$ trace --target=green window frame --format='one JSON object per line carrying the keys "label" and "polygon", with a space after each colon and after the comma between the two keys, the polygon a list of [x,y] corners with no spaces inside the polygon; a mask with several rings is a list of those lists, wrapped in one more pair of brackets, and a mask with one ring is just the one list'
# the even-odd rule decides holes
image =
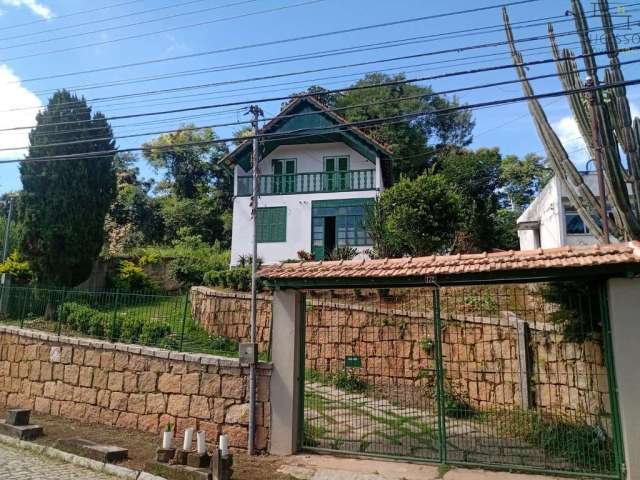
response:
{"label": "green window frame", "polygon": [[256,242],[263,243],[286,242],[286,230],[287,208],[283,207],[263,207],[257,209],[256,224]]}
{"label": "green window frame", "polygon": [[273,193],[295,193],[296,189],[296,182],[297,162],[297,158],[283,158],[281,159],[273,159],[272,161],[274,185],[273,186]]}
{"label": "green window frame", "polygon": [[344,191],[350,189],[350,180],[349,176],[350,160],[350,155],[341,155],[339,156],[328,156],[323,158],[325,177],[325,190],[332,191]]}

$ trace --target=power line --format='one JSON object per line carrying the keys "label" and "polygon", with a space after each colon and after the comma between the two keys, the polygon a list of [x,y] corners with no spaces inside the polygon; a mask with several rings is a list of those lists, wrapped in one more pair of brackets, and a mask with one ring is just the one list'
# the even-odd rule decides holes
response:
{"label": "power line", "polygon": [[74,16],[83,15],[89,13],[94,13],[100,11],[119,7],[136,3],[140,3],[145,0],[130,0],[128,1],[119,3],[86,10],[74,12],[66,14],[60,15],[56,15],[51,19],[41,19],[23,23],[11,25],[3,26],[3,30],[9,30],[40,23],[47,22],[53,20],[57,20],[63,18],[68,18]]}
{"label": "power line", "polygon": [[22,159],[0,160],[0,164],[9,163],[80,159],[86,159],[98,156],[102,157],[119,153],[148,150],[171,150],[184,147],[223,143],[240,140],[247,141],[256,138],[266,142],[291,138],[300,138],[318,136],[323,131],[333,133],[347,129],[381,125],[404,122],[408,119],[428,115],[440,115],[453,113],[457,111],[468,110],[505,105],[534,99],[551,98],[600,90],[606,90],[621,87],[640,84],[640,78],[629,80],[601,85],[549,92],[527,96],[512,97],[462,106],[456,106],[433,110],[425,110],[386,117],[345,123],[339,125],[299,129],[281,133],[250,135],[242,137],[235,137],[154,147],[149,148],[135,147],[104,151],[28,158]]}
{"label": "power line", "polygon": [[[513,68],[513,63],[481,68],[459,72],[455,72],[411,79],[400,80],[376,84],[355,86],[323,91],[323,95],[337,93],[413,83],[440,78],[446,78],[474,73],[493,71]],[[274,101],[280,101],[297,97],[288,95],[241,101],[204,105],[167,110],[141,113],[136,113],[105,118],[106,121],[142,117],[202,110],[221,107],[226,107],[244,105],[251,103],[260,103]],[[545,64],[556,62],[552,57],[547,59],[535,60],[521,63],[522,66],[528,66]],[[574,55],[575,59],[595,56],[608,55],[612,51],[603,51],[587,54]],[[78,124],[89,122],[93,120],[76,120],[78,121],[58,122],[49,124],[49,126],[59,125]],[[10,131],[23,130],[35,128],[35,124],[31,126],[13,127],[2,129],[0,131]],[[639,50],[640,46],[616,50],[628,52]]]}
{"label": "power line", "polygon": [[[241,68],[248,68],[296,61],[330,57],[335,55],[339,55],[399,46],[400,40],[375,44],[367,44],[360,46],[314,52],[295,56],[279,57],[258,61],[239,63],[184,72],[190,74],[226,71]],[[427,52],[364,62],[360,62],[334,68],[343,68],[401,60],[450,53],[457,53],[468,50],[493,47],[506,45],[507,41],[470,45],[464,47]],[[148,81],[154,79],[174,78],[180,74],[166,74],[158,76],[147,77],[131,80],[122,80],[106,83],[90,84],[67,86],[66,89],[75,89],[88,90]],[[149,92],[142,92],[128,95],[143,96],[162,92],[179,91],[197,88],[204,88],[217,85],[280,77],[288,74],[277,74],[269,76],[257,77],[248,79],[219,82],[158,90]],[[521,43],[547,39],[546,35],[516,39],[516,42]],[[578,32],[570,31],[556,34],[556,37],[571,35]],[[309,73],[327,70],[327,68],[320,68],[298,73]],[[53,92],[53,89],[34,92],[40,94]],[[126,98],[126,94],[110,98]],[[603,29],[592,29],[592,31],[603,30]],[[494,56],[503,54],[492,54]]]}
{"label": "power line", "polygon": [[[480,89],[491,88],[498,86],[520,83],[521,79],[514,79],[452,89],[424,94],[413,95],[340,107],[332,108],[332,112],[401,102],[451,94]],[[131,138],[174,133],[181,131],[193,131],[223,127],[246,125],[251,121],[236,122],[188,127],[169,130],[138,133],[101,138],[96,138],[36,145],[31,146],[41,148],[92,143],[96,141]],[[263,119],[266,121],[312,115],[317,115],[317,112],[304,112],[299,114],[280,115]],[[555,77],[556,73],[528,77],[530,81]],[[0,151],[26,150],[30,146],[0,148]],[[640,63],[639,59],[624,62],[620,62],[620,66]],[[74,131],[104,130],[105,126],[76,130]],[[74,129],[52,133],[59,134],[72,133]],[[588,68],[577,69],[576,73],[586,72]],[[48,136],[48,132],[43,132],[43,136]]]}
{"label": "power line", "polygon": [[[90,73],[95,73],[124,68],[128,68],[185,59],[224,53],[252,48],[278,45],[297,41],[314,39],[379,28],[393,26],[451,16],[477,12],[509,6],[531,3],[541,1],[539,0],[520,0],[515,2],[504,3],[488,6],[420,17],[414,17],[406,19],[382,23],[350,28],[315,34],[306,35],[271,41],[213,50],[157,59],[135,62],[100,68],[39,77],[23,80],[20,82],[58,78],[69,76],[75,76]],[[12,59],[0,60],[2,62]],[[33,54],[36,56],[41,54]]]}
{"label": "power line", "polygon": [[270,13],[323,2],[327,0],[307,0],[299,3],[252,12],[226,17],[215,19],[177,27],[167,28],[152,32],[147,32],[114,39],[80,45],[73,47],[69,47],[43,52],[35,53],[0,59],[0,62],[6,62],[44,56],[56,53],[64,53],[81,49],[124,41],[164,33],[216,23]]}
{"label": "power line", "polygon": [[201,3],[208,0],[189,0],[189,1],[177,3],[151,9],[147,9],[111,17],[103,18],[80,23],[78,24],[64,26],[16,35],[4,37],[0,37],[0,41],[9,40],[40,35],[47,33],[75,28],[83,26],[107,22],[124,18],[170,9],[197,3]]}
{"label": "power line", "polygon": [[[34,45],[42,44],[71,38],[75,38],[124,28],[135,27],[152,23],[160,22],[174,18],[204,13],[243,4],[254,3],[259,0],[245,0],[186,12],[182,12],[157,18],[145,20],[127,24],[96,29],[86,32],[82,32],[23,43],[0,47],[0,50],[9,50]],[[196,3],[200,3],[206,0],[192,0],[179,4],[161,7],[140,12],[138,13],[145,13],[183,6]],[[105,19],[88,22],[78,25],[56,28],[48,31],[65,30],[82,25],[86,25],[98,23],[103,23]],[[34,35],[32,34],[26,34],[16,37],[5,37],[0,40],[4,40]],[[131,14],[121,15],[111,19],[125,18],[136,14]],[[143,35],[151,35],[157,32],[149,32]],[[187,26],[175,28],[189,28]],[[216,22],[225,19],[217,19]],[[45,32],[38,32],[35,34],[40,34]],[[200,23],[195,25],[202,25]]]}

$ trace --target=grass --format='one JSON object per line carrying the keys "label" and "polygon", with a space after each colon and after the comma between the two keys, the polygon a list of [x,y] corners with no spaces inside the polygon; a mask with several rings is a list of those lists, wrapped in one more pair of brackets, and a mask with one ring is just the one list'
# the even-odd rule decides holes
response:
{"label": "grass", "polygon": [[313,383],[318,383],[324,385],[330,385],[343,391],[349,393],[365,393],[370,387],[367,382],[350,371],[343,370],[333,373],[322,373],[313,369],[305,369],[305,381]]}
{"label": "grass", "polygon": [[[169,326],[171,332],[156,342],[146,343],[150,346],[155,346],[179,351],[182,343],[182,351],[236,357],[238,353],[238,342],[225,337],[212,336],[192,319],[190,304],[185,304],[186,296],[167,296],[134,294],[92,293],[80,292],[76,294],[69,294],[67,300],[91,305],[94,309],[120,320],[123,324],[132,320],[163,323]],[[91,336],[54,321],[46,320],[43,315],[47,299],[34,300],[24,311],[24,326],[31,328],[57,333],[61,326],[63,334],[71,336]],[[21,324],[20,320],[3,318],[3,323]],[[131,343],[146,344],[139,340]],[[105,338],[96,334],[95,338]],[[57,302],[63,302],[60,297]]]}

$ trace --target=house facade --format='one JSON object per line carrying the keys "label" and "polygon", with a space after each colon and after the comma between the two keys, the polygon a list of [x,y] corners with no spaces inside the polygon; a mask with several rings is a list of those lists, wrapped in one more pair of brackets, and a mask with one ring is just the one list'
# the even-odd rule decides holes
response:
{"label": "house facade", "polygon": [[[389,183],[390,151],[357,128],[346,126],[347,121],[312,98],[301,98],[292,102],[260,130],[264,136],[259,167],[259,193],[257,219],[258,256],[267,264],[297,258],[299,251],[311,252],[316,259],[327,259],[337,247],[350,246],[362,253],[373,245],[364,226],[366,208]],[[222,160],[234,171],[234,194],[231,257],[231,264],[238,264],[240,257],[252,254],[251,193],[252,189],[251,142],[246,141]]]}
{"label": "house facade", "polygon": [[[537,197],[518,219],[517,223],[520,249],[525,250],[540,248],[551,248],[575,245],[591,245],[597,243],[596,238],[592,235],[578,213],[569,200],[566,190],[555,175],[541,191]],[[597,173],[591,172],[581,172],[586,185],[597,195]]]}

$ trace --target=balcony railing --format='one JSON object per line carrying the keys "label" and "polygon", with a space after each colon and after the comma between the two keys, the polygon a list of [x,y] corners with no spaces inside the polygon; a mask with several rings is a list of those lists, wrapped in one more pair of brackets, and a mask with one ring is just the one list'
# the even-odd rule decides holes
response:
{"label": "balcony railing", "polygon": [[[330,192],[372,190],[376,188],[375,179],[375,170],[356,170],[341,172],[308,172],[293,174],[271,175],[261,175],[259,179],[259,195],[275,195]],[[252,189],[252,176],[238,176],[238,196],[250,196]]]}

